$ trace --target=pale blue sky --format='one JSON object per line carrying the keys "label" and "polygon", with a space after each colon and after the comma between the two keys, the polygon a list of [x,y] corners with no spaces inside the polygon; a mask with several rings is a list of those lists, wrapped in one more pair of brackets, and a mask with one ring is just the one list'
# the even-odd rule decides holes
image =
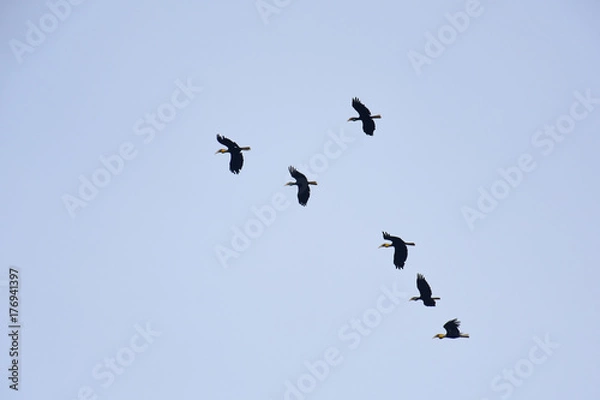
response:
{"label": "pale blue sky", "polygon": [[[394,2],[336,2],[264,0],[279,11],[262,18],[253,0],[217,3],[87,2],[70,6],[70,13],[32,47],[26,47],[41,23],[53,23],[46,1],[3,5],[0,19],[2,170],[0,281],[7,279],[9,266],[17,266],[21,276],[21,380],[18,394],[8,388],[9,338],[0,339],[1,398],[32,399],[291,399],[600,399],[597,339],[600,302],[597,297],[599,223],[597,179],[600,113],[599,4],[594,1],[481,1],[477,7],[464,1]],[[435,36],[449,24],[446,16],[467,9],[478,10],[465,29],[446,42],[442,54],[416,69],[408,54],[425,54],[427,32]],[[69,212],[62,199],[78,195],[82,179],[103,179],[101,160],[121,152],[130,157],[86,205]],[[272,222],[227,261],[217,255],[255,218],[254,209],[270,205],[274,198],[281,203]],[[228,172],[229,155],[215,155],[217,132],[252,148],[238,177]],[[347,123],[355,95],[382,117],[372,138],[363,134],[359,123]],[[305,209],[296,202],[296,188],[284,187],[290,164],[318,182]],[[378,249],[384,230],[414,243],[403,271],[394,269],[392,249]],[[307,364],[324,360],[326,351],[339,362],[312,387],[290,394],[286,382],[311,384]],[[407,300],[417,294],[415,274],[423,273],[441,300],[434,309]],[[451,318],[458,318],[470,339],[431,340]],[[481,191],[509,191],[488,210],[477,209]],[[146,117],[175,110],[174,117],[152,129]],[[513,188],[500,182],[500,168],[522,176]],[[575,122],[565,135],[548,132],[557,123]],[[376,317],[368,334],[351,320]],[[113,357],[130,366],[112,371],[104,363]],[[0,286],[0,309],[8,310],[8,289]],[[523,155],[529,159],[527,172],[513,172]],[[345,138],[345,147],[334,147],[331,137]],[[541,349],[538,340],[559,344]]]}

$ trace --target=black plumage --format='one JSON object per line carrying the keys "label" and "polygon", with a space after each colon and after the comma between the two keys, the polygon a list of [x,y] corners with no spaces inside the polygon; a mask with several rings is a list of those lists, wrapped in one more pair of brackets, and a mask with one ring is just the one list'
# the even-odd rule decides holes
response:
{"label": "black plumage", "polygon": [[417,279],[416,281],[417,287],[420,293],[420,297],[413,297],[409,300],[413,301],[422,300],[425,306],[432,307],[436,305],[435,300],[439,300],[439,297],[432,297],[432,291],[430,286],[422,274],[417,274]]}
{"label": "black plumage", "polygon": [[377,119],[382,117],[379,115],[371,115],[370,111],[359,99],[355,97],[352,101],[352,106],[358,113],[360,117],[352,117],[347,120],[350,121],[362,121],[362,128],[364,133],[370,136],[373,136],[376,127],[375,123],[373,119]]}
{"label": "black plumage", "polygon": [[386,232],[383,232],[383,237],[385,240],[389,240],[393,243],[384,243],[378,247],[394,247],[395,250],[394,255],[394,264],[397,269],[403,269],[408,256],[408,252],[407,245],[415,246],[415,243],[411,242],[404,242],[401,238],[393,236]]}
{"label": "black plumage", "polygon": [[461,333],[459,329],[460,325],[460,320],[459,322],[456,318],[449,321],[443,326],[446,331],[446,334],[437,334],[432,338],[440,338],[438,339],[447,338],[453,338],[451,339],[460,338],[469,338],[469,334]]}
{"label": "black plumage", "polygon": [[292,186],[296,185],[298,188],[298,192],[297,196],[300,205],[305,206],[307,203],[310,196],[310,189],[309,185],[317,185],[317,181],[308,181],[305,175],[298,171],[293,166],[289,166],[288,170],[291,175],[295,180],[295,182],[289,182],[284,185],[288,186]]}
{"label": "black plumage", "polygon": [[230,153],[230,157],[229,170],[235,174],[239,174],[243,166],[244,162],[242,151],[250,150],[250,147],[241,147],[233,141],[221,135],[217,135],[217,141],[228,148],[219,150],[214,154],[225,153]]}

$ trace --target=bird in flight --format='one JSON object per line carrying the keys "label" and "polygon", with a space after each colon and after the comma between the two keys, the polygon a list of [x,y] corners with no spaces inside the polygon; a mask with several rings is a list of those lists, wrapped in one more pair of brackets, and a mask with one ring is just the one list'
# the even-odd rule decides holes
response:
{"label": "bird in flight", "polygon": [[220,154],[230,153],[230,158],[229,169],[232,173],[237,174],[241,171],[244,161],[242,151],[247,151],[252,149],[249,147],[241,147],[236,143],[229,139],[221,135],[217,134],[217,138],[218,142],[227,147],[227,149],[220,149],[214,154]]}
{"label": "bird in flight", "polygon": [[308,181],[305,175],[301,173],[292,166],[289,166],[288,170],[293,178],[295,179],[295,182],[288,182],[283,186],[291,186],[295,185],[298,186],[298,192],[297,196],[300,205],[305,206],[307,203],[310,196],[310,190],[309,185],[317,185],[317,181]]}
{"label": "bird in flight", "polygon": [[395,247],[394,258],[393,260],[397,270],[398,269],[403,269],[405,262],[407,258],[408,254],[407,245],[415,246],[415,243],[411,242],[406,242],[399,238],[391,235],[387,232],[383,232],[383,237],[385,240],[389,240],[393,243],[385,243],[379,246],[379,248],[384,247],[386,248],[391,247]]}
{"label": "bird in flight", "polygon": [[446,331],[446,334],[437,334],[432,338],[440,338],[438,339],[447,338],[453,338],[451,339],[460,338],[469,338],[469,334],[461,333],[459,330],[460,322],[456,318],[449,321],[443,326]]}
{"label": "bird in flight", "polygon": [[425,306],[432,307],[436,305],[435,300],[440,300],[440,297],[432,297],[432,291],[428,283],[422,274],[417,274],[417,287],[420,293],[420,297],[411,297],[410,301],[422,300]]}
{"label": "bird in flight", "polygon": [[372,137],[375,130],[375,123],[372,119],[380,119],[382,115],[371,115],[370,111],[359,99],[355,97],[352,101],[352,106],[358,113],[360,117],[352,117],[347,120],[350,121],[355,121],[362,120],[362,128],[364,133]]}

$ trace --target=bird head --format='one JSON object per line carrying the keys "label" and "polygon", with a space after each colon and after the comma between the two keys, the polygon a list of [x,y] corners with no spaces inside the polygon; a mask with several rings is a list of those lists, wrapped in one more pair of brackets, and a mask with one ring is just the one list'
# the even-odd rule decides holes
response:
{"label": "bird head", "polygon": [[219,153],[223,154],[228,152],[228,149],[220,149],[214,154],[219,154]]}
{"label": "bird head", "polygon": [[296,182],[288,182],[283,186],[293,186],[297,184]]}
{"label": "bird head", "polygon": [[389,243],[384,243],[380,245],[379,248],[385,247],[384,248],[390,247],[393,245]]}
{"label": "bird head", "polygon": [[357,121],[360,119],[356,117],[350,117],[348,120],[348,122],[353,121]]}
{"label": "bird head", "polygon": [[413,297],[408,300],[410,301],[416,301],[420,299],[420,297]]}
{"label": "bird head", "polygon": [[447,335],[443,334],[438,334],[434,336],[433,337],[433,338],[437,338],[441,339],[445,337]]}

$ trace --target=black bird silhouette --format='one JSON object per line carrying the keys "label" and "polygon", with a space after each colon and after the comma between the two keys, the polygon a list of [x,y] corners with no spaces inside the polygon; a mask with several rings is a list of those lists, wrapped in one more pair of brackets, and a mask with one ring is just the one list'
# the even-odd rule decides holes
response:
{"label": "black bird silhouette", "polygon": [[292,166],[290,165],[288,169],[291,175],[296,181],[294,182],[288,182],[283,186],[291,186],[295,185],[298,186],[298,193],[297,195],[300,206],[301,205],[305,207],[310,196],[310,190],[309,185],[317,185],[317,181],[308,181],[305,175],[301,173]]}
{"label": "black bird silhouette", "polygon": [[378,119],[382,117],[379,115],[371,115],[370,111],[359,99],[355,97],[352,101],[352,107],[359,113],[359,117],[352,117],[347,120],[350,121],[356,121],[361,120],[363,132],[368,135],[373,136],[375,129],[375,123],[372,119]]}
{"label": "black bird silhouette", "polygon": [[385,243],[379,246],[379,248],[384,247],[395,247],[394,258],[394,264],[397,269],[403,269],[405,262],[407,258],[408,254],[407,245],[415,246],[415,243],[411,242],[405,242],[401,239],[397,237],[393,236],[386,232],[383,232],[383,237],[385,240],[389,240],[393,243]]}
{"label": "black bird silhouette", "polygon": [[464,334],[459,331],[460,322],[456,318],[449,321],[443,326],[446,331],[446,334],[437,334],[432,338],[438,338],[440,339],[445,338],[469,338],[469,334]]}
{"label": "black bird silhouette", "polygon": [[230,157],[229,169],[232,173],[237,174],[241,171],[244,161],[242,153],[243,149],[245,151],[252,149],[249,147],[241,147],[236,143],[229,139],[221,135],[217,134],[217,138],[218,142],[227,147],[227,149],[220,149],[214,154],[219,154],[230,153],[231,159]]}
{"label": "black bird silhouette", "polygon": [[435,300],[440,300],[440,297],[432,297],[432,291],[428,283],[422,274],[417,274],[417,287],[420,293],[420,297],[411,297],[410,301],[422,300],[424,305],[430,307],[435,306],[436,304]]}

